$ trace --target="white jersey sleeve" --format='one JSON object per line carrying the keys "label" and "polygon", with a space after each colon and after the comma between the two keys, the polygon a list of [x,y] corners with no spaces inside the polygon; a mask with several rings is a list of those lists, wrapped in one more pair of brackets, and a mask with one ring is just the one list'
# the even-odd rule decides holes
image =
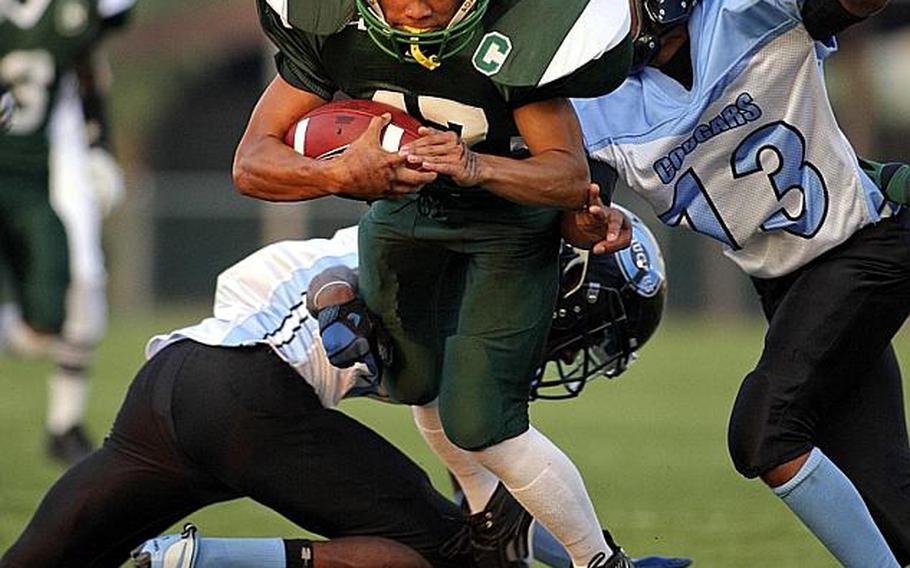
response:
{"label": "white jersey sleeve", "polygon": [[131,10],[135,4],[135,0],[98,0],[98,13],[103,19],[107,19],[118,16]]}
{"label": "white jersey sleeve", "polygon": [[649,201],[662,222],[672,226],[682,225],[723,242],[727,253],[745,272],[758,277],[773,277],[791,272],[850,237],[856,230],[893,212],[880,191],[858,165],[855,152],[837,124],[826,93],[821,62],[834,47],[813,41],[802,24],[797,3],[789,0],[704,0],[695,10],[689,24],[694,81],[691,91],[653,67],[627,80],[617,91],[599,99],[574,101],[590,155],[611,164],[630,187]]}
{"label": "white jersey sleeve", "polygon": [[329,266],[340,265],[357,268],[357,227],[351,227],[337,232],[332,239],[314,239],[303,241],[286,241],[264,247],[223,272],[217,279],[213,316],[195,325],[151,338],[145,351],[148,358],[174,342],[189,339],[208,345],[229,347],[262,344],[267,344],[306,381],[312,385],[324,406],[333,408],[345,396],[354,391],[361,395],[368,384],[366,368],[360,365],[347,369],[338,369],[330,364],[318,336],[318,323],[306,312],[305,295],[311,279]]}

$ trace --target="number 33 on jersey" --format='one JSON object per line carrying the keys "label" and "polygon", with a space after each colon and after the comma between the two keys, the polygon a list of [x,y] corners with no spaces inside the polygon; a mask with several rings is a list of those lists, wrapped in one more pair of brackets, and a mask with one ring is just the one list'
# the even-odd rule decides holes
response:
{"label": "number 33 on jersey", "polygon": [[797,0],[705,0],[694,10],[689,26],[694,81],[690,90],[651,66],[628,80],[617,91],[599,99],[574,101],[591,155],[612,165],[632,188],[648,200],[664,224],[682,225],[725,243],[728,255],[746,272],[757,277],[774,277],[790,272],[847,239],[859,228],[893,212],[880,191],[858,165],[854,150],[838,127],[826,96],[821,61],[834,47],[815,42],[804,29]]}
{"label": "number 33 on jersey", "polygon": [[21,167],[33,164],[38,167],[46,167],[47,138],[45,133],[61,75],[72,69],[76,61],[101,35],[107,22],[127,12],[136,0],[2,0],[0,4],[0,81],[11,93],[15,102],[9,130],[0,140],[0,166]]}

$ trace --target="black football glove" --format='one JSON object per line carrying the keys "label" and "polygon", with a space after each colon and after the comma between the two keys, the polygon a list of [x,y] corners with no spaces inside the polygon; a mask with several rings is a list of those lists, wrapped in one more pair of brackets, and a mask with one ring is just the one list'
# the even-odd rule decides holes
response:
{"label": "black football glove", "polygon": [[374,383],[379,384],[383,367],[392,364],[392,346],[390,338],[376,317],[367,308],[362,299],[356,298],[343,304],[327,306],[319,311],[318,318],[322,342],[330,362],[336,367],[347,368],[359,362],[366,364]]}

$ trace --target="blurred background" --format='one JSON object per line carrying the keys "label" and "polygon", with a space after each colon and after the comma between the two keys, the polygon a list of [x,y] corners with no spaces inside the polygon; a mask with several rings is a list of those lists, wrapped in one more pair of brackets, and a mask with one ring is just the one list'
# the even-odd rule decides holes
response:
{"label": "blurred background", "polygon": [[[254,3],[249,0],[140,0],[131,25],[105,44],[113,68],[112,113],[114,149],[128,176],[128,198],[107,221],[105,239],[110,277],[111,328],[100,349],[94,371],[89,427],[97,440],[104,434],[141,359],[144,342],[150,335],[190,323],[208,314],[217,273],[269,241],[325,236],[356,221],[363,208],[356,202],[329,198],[306,204],[274,205],[239,196],[232,187],[230,172],[234,148],[263,86],[273,75],[271,51],[259,29]],[[642,353],[642,359],[620,381],[590,387],[578,401],[536,404],[532,410],[535,422],[578,462],[602,517],[632,554],[659,553],[692,555],[702,567],[772,566],[809,568],[835,566],[834,560],[758,482],[745,482],[732,470],[725,447],[726,419],[740,381],[759,353],[764,326],[747,278],[707,239],[681,231],[667,231],[630,191],[619,189],[616,200],[638,212],[660,239],[668,264],[670,295],[663,326]],[[841,50],[827,65],[830,93],[840,123],[861,155],[880,160],[905,160],[910,151],[910,0],[893,0],[887,12],[841,37]],[[47,460],[42,450],[43,383],[49,364],[0,359],[0,492],[0,552],[14,540],[61,469]],[[211,508],[191,518],[209,535],[297,535],[299,531],[273,513],[245,501]],[[374,427],[416,459],[444,489],[445,474],[420,441],[406,410],[355,400],[342,408]],[[905,363],[910,352],[910,333],[903,331],[895,344]]]}

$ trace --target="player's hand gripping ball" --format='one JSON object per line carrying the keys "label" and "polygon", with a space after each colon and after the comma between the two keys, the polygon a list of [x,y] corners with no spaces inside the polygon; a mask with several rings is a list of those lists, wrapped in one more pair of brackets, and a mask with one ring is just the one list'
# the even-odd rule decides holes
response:
{"label": "player's hand gripping ball", "polygon": [[386,104],[368,100],[348,99],[328,103],[308,113],[292,126],[286,135],[285,142],[299,153],[310,158],[321,160],[328,160],[338,157],[366,130],[372,118],[387,113],[391,115],[392,120],[382,131],[380,140],[382,148],[389,152],[397,152],[401,146],[419,138],[418,130],[422,125],[417,119],[401,110]]}

